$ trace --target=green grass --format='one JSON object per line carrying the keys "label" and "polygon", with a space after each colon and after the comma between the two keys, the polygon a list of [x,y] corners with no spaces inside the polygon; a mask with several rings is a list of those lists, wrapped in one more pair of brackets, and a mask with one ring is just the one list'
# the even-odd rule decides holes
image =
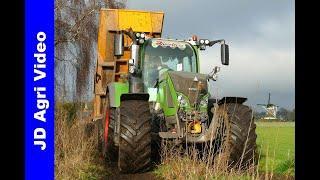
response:
{"label": "green grass", "polygon": [[294,141],[295,135],[294,126],[295,128],[295,122],[257,122],[257,128],[256,130],[258,138],[257,137],[258,150],[260,154],[259,168],[260,172],[272,172],[277,174],[281,174],[294,175],[295,159],[295,145]]}

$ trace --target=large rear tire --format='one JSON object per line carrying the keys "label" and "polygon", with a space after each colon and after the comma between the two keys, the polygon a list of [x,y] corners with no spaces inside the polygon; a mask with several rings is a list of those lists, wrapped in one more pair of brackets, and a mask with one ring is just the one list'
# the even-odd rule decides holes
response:
{"label": "large rear tire", "polygon": [[[114,146],[113,142],[108,142],[107,151],[108,156],[117,157],[118,165],[120,172],[125,173],[134,173],[147,171],[151,166],[151,116],[149,108],[149,105],[147,101],[131,100],[121,102],[120,110],[120,122],[121,120],[120,132],[119,147]],[[117,117],[117,111],[114,110],[110,112],[109,136],[108,139],[112,141],[109,137],[113,136],[115,131],[114,127]]]}
{"label": "large rear tire", "polygon": [[227,103],[219,106],[218,111],[221,119],[222,116],[224,127],[224,135],[219,137],[223,137],[223,144],[220,148],[224,148],[222,151],[227,161],[228,167],[234,168],[245,169],[249,168],[256,164],[257,160],[256,145],[256,140],[257,136],[255,131],[256,127],[252,114],[252,110],[247,106],[242,104],[232,103]]}

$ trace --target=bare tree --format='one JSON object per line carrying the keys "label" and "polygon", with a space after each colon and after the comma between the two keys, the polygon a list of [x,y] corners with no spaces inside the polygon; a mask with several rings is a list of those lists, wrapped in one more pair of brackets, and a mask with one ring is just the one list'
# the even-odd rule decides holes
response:
{"label": "bare tree", "polygon": [[98,15],[100,8],[125,8],[126,1],[108,0],[55,0],[55,42],[54,40],[55,48],[55,92],[58,100],[77,101],[81,101],[90,95],[93,91],[91,86],[93,86],[93,75],[95,67],[97,43]]}

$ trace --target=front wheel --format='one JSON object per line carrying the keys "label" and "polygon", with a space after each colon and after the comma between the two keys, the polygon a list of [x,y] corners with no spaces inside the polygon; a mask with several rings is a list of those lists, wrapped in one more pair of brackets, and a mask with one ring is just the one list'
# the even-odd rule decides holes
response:
{"label": "front wheel", "polygon": [[[113,136],[119,136],[119,141],[118,146],[114,146],[114,142],[108,142],[107,151],[108,156],[117,157],[118,167],[121,173],[133,173],[142,172],[150,169],[151,165],[151,115],[149,109],[149,105],[147,101],[132,100],[122,101],[118,111],[115,109],[111,111],[110,116],[110,122],[109,127],[108,140],[112,141]],[[115,126],[118,117],[120,117],[120,134],[116,134],[115,131],[116,131]]]}
{"label": "front wheel", "polygon": [[252,114],[252,110],[248,106],[240,104],[234,103],[221,104],[218,109],[219,119],[224,119],[220,122],[223,124],[223,131],[218,132],[222,140],[222,143],[220,147],[224,158],[227,160],[228,167],[237,167],[243,169],[248,168],[253,165],[257,162],[256,144],[256,140],[257,136],[255,131],[256,127]]}

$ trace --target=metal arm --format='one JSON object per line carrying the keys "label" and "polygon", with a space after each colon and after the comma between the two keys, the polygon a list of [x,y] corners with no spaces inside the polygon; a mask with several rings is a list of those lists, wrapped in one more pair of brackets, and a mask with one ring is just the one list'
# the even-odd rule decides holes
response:
{"label": "metal arm", "polygon": [[212,46],[217,43],[223,43],[224,45],[225,41],[224,39],[222,39],[218,40],[210,41],[208,45],[211,47]]}
{"label": "metal arm", "polygon": [[133,43],[133,44],[137,44],[137,42],[133,31],[132,28],[128,28],[130,29],[123,30],[124,33],[130,37]]}

